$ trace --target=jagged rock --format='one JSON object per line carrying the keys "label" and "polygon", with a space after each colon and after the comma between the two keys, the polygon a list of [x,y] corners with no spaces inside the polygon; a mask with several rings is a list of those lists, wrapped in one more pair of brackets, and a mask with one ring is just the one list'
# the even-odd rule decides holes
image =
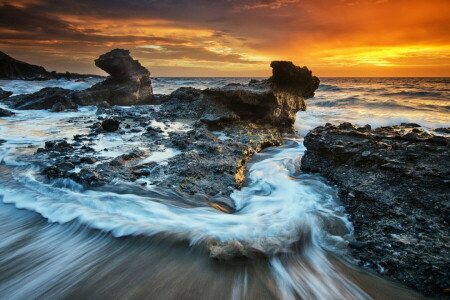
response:
{"label": "jagged rock", "polygon": [[120,125],[120,121],[113,119],[106,119],[101,123],[101,127],[106,131],[111,132],[117,131],[118,130]]}
{"label": "jagged rock", "polygon": [[123,105],[127,106],[131,105],[148,104],[153,100],[153,92],[150,77],[150,72],[137,61],[132,58],[128,50],[119,49],[115,49],[100,56],[95,62],[97,66],[109,73],[111,77],[83,91],[78,92],[73,95],[75,102],[81,105],[96,105],[105,101],[112,105]]}
{"label": "jagged rock", "polygon": [[203,119],[208,123],[217,122],[224,122],[238,118],[243,120],[261,124],[272,124],[281,127],[290,127],[294,124],[296,113],[300,110],[306,110],[306,104],[305,99],[310,98],[314,96],[314,91],[318,88],[320,80],[311,74],[313,73],[306,67],[301,68],[296,66],[291,62],[281,61],[275,61],[270,64],[273,70],[273,76],[267,80],[259,81],[252,81],[247,85],[236,84],[228,85],[221,88],[203,90],[205,101],[211,102],[217,106],[212,117]]}
{"label": "jagged rock", "polygon": [[12,95],[14,93],[9,91],[4,91],[4,90],[0,88],[0,100],[6,99]]}
{"label": "jagged rock", "polygon": [[55,87],[47,87],[49,88],[44,88],[39,91],[32,94],[27,94],[10,97],[8,100],[13,108],[22,110],[27,109],[52,109],[54,105],[58,103],[63,106],[67,109],[76,109],[77,105],[72,101],[71,95],[72,91],[66,89]]}
{"label": "jagged rock", "polygon": [[[228,197],[233,190],[241,188],[245,183],[246,163],[255,154],[268,147],[282,145],[284,133],[292,133],[292,124],[295,120],[295,114],[300,106],[304,106],[304,95],[311,96],[311,90],[306,88],[282,87],[272,87],[271,80],[253,81],[249,85],[232,84],[218,90],[217,97],[195,88],[181,88],[168,95],[156,97],[155,102],[162,103],[158,107],[136,106],[125,109],[119,106],[96,110],[100,121],[86,125],[90,131],[86,140],[77,136],[72,155],[76,163],[81,164],[80,156],[92,156],[93,149],[89,145],[97,144],[97,148],[109,122],[114,126],[110,130],[118,131],[123,128],[130,132],[141,132],[130,137],[131,142],[138,142],[146,152],[145,156],[130,157],[131,151],[127,151],[127,156],[111,157],[99,157],[92,169],[106,182],[117,180],[130,182],[138,181],[192,196],[200,194],[208,195],[207,200],[202,200],[203,203],[225,212],[233,212],[235,208],[232,199]],[[50,148],[37,154],[40,162],[47,156],[53,160],[59,152]],[[218,96],[229,92],[232,98],[236,95],[245,95],[240,99],[229,99]],[[278,102],[276,93],[285,93],[287,102]],[[303,78],[305,82],[316,82],[311,73]],[[293,76],[291,82],[302,84],[299,76]],[[117,151],[107,148],[102,151]],[[254,252],[250,248],[248,253]]]}
{"label": "jagged rock", "polygon": [[353,242],[349,246],[360,264],[376,271],[382,270],[384,275],[394,278],[416,289],[426,295],[442,295],[442,291],[450,285],[450,270],[449,266],[450,248],[448,243],[450,234],[450,203],[449,199],[450,191],[450,137],[436,136],[418,128],[420,125],[412,123],[373,129],[369,127],[357,127],[349,123],[344,123],[338,126],[329,124],[315,128],[305,138],[304,142],[307,150],[301,161],[302,170],[309,172],[317,172],[339,186],[342,201],[351,217],[354,227],[355,238],[359,241],[364,241],[364,246]]}
{"label": "jagged rock", "polygon": [[8,117],[13,115],[16,114],[8,110],[0,108],[0,117]]}
{"label": "jagged rock", "polygon": [[148,79],[151,73],[144,67],[138,61],[133,59],[130,55],[130,51],[122,49],[115,49],[111,51],[100,56],[99,58],[95,60],[95,65],[103,70],[109,74],[114,80],[119,81],[126,82],[132,80],[140,80],[144,77]]}

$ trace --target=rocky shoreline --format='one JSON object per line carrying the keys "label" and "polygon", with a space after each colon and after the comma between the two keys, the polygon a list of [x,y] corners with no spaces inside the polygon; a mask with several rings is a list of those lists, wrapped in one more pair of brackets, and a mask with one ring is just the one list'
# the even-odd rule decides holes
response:
{"label": "rocky shoreline", "polygon": [[361,266],[402,282],[427,296],[432,296],[441,299],[450,299],[450,201],[450,157],[449,153],[450,137],[431,134],[419,128],[419,124],[406,124],[373,129],[368,125],[364,127],[356,127],[349,123],[344,123],[338,126],[329,124],[315,128],[305,138],[306,152],[302,159],[301,167],[304,171],[319,173],[339,187],[341,199],[351,217],[355,230],[355,241],[348,245]]}
{"label": "rocky shoreline", "polygon": [[[297,67],[290,62],[272,61],[273,76],[266,80],[259,81],[253,80],[247,84],[231,84],[220,88],[201,90],[190,88],[181,88],[168,95],[153,95],[150,78],[150,72],[137,61],[132,59],[127,50],[116,49],[101,56],[95,61],[96,65],[110,74],[110,78],[83,91],[71,91],[60,88],[45,88],[33,94],[9,97],[3,100],[15,109],[49,109],[54,112],[76,109],[78,105],[97,105],[97,120],[75,120],[78,126],[89,127],[88,135],[76,135],[72,141],[49,141],[29,159],[42,167],[42,174],[49,179],[68,178],[91,188],[119,181],[147,184],[190,195],[207,195],[211,206],[226,212],[234,212],[234,206],[229,194],[235,189],[241,188],[245,182],[246,163],[254,154],[267,147],[281,145],[285,135],[294,135],[293,125],[298,111],[307,109],[305,99],[312,97],[320,82],[306,67]],[[120,147],[120,143],[136,145],[119,154],[115,155],[114,147]],[[103,140],[118,140],[103,147]]]}
{"label": "rocky shoreline", "polygon": [[[56,113],[86,105],[97,105],[95,118],[71,120],[81,129],[87,129],[88,133],[75,135],[71,140],[48,141],[28,159],[41,167],[42,180],[69,178],[90,189],[101,189],[117,182],[134,183],[172,190],[180,195],[189,195],[193,206],[210,206],[227,213],[235,213],[235,205],[229,195],[235,189],[240,189],[245,183],[246,163],[256,153],[267,147],[282,145],[284,138],[296,135],[293,126],[297,112],[306,109],[305,99],[312,98],[320,82],[307,67],[298,67],[290,62],[276,61],[271,63],[273,76],[265,80],[253,80],[246,84],[231,84],[218,88],[202,90],[191,88],[181,88],[168,95],[154,95],[149,72],[124,49],[116,49],[101,56],[95,61],[96,65],[110,74],[106,80],[82,91],[73,91],[60,88],[45,88],[35,93],[10,97],[11,93],[0,90],[0,100],[15,109],[46,109]],[[419,128],[416,123],[373,129],[369,126],[356,127],[347,122],[338,126],[328,124],[312,130],[305,138],[306,153],[301,164],[303,171],[319,173],[340,187],[341,198],[354,224],[356,240],[348,245],[361,266],[402,282],[426,295],[436,295],[443,299],[450,298],[449,201],[449,137],[431,134]],[[238,256],[252,257],[262,254],[252,245],[227,245],[211,241],[208,245],[212,257],[228,259]],[[10,116],[14,113],[0,108],[0,116]],[[437,133],[448,134],[448,128],[441,128]]]}

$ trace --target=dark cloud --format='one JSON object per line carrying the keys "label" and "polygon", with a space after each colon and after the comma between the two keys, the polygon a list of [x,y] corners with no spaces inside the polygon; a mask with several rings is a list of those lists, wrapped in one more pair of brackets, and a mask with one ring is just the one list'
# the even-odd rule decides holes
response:
{"label": "dark cloud", "polygon": [[[95,56],[114,47],[134,49],[137,56],[161,62],[175,58],[181,65],[184,60],[188,69],[193,61],[203,62],[221,63],[224,68],[233,64],[245,64],[248,68],[258,65],[258,61],[266,61],[270,59],[287,59],[303,64],[314,64],[328,67],[332,61],[370,60],[377,47],[383,48],[383,53],[388,53],[387,47],[396,48],[414,46],[414,53],[439,52],[437,63],[448,65],[448,50],[450,37],[447,32],[450,25],[447,12],[450,8],[450,2],[445,0],[219,0],[32,0],[10,1],[0,0],[0,48],[12,50],[26,58],[35,56],[46,62],[55,61],[74,61],[72,67],[90,64]],[[390,52],[406,57],[408,52],[394,49]],[[142,46],[159,46],[160,48],[142,48]]]}
{"label": "dark cloud", "polygon": [[224,62],[232,63],[251,64],[261,63],[261,61],[251,61],[240,55],[236,54],[227,54],[217,53],[207,49],[203,47],[193,46],[171,45],[173,46],[159,46],[156,48],[141,48],[137,51],[145,57],[154,60],[160,60],[158,59],[166,60],[179,59],[201,61]]}

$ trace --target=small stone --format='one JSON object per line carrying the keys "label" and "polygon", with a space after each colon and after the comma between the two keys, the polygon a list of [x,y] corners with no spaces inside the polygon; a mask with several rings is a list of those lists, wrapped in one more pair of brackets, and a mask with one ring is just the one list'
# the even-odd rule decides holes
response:
{"label": "small stone", "polygon": [[117,131],[119,128],[120,123],[118,120],[112,119],[106,119],[101,123],[101,127],[106,131],[111,132]]}
{"label": "small stone", "polygon": [[362,152],[361,156],[363,157],[367,157],[371,155],[371,152],[369,151],[366,151]]}

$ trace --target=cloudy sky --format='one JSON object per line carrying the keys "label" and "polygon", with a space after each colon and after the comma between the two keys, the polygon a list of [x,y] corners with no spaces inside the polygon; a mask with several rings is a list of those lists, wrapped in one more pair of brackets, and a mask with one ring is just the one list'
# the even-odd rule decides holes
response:
{"label": "cloudy sky", "polygon": [[51,70],[102,74],[92,61],[101,54],[113,48],[130,49],[133,56],[149,69],[153,76],[267,76],[270,72],[269,64],[271,60],[290,60],[299,65],[306,65],[320,76],[450,76],[450,0],[125,0],[23,0],[9,1],[0,0],[0,50],[18,59],[41,65]]}

